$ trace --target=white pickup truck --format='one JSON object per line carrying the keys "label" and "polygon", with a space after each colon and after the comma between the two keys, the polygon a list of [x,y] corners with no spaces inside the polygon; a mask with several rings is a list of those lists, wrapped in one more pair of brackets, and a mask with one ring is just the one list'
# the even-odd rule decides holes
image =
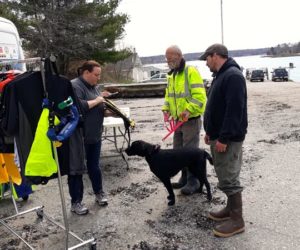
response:
{"label": "white pickup truck", "polygon": [[167,82],[167,73],[158,73],[154,75],[148,79],[142,81],[143,83],[152,82]]}

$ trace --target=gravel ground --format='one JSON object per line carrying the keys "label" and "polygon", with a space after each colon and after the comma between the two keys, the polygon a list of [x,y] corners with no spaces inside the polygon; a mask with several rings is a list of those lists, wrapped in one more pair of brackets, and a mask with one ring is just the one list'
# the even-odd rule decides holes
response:
{"label": "gravel ground", "polygon": [[[300,237],[297,233],[300,226],[299,178],[300,142],[300,83],[287,82],[265,82],[263,83],[248,83],[249,130],[244,146],[244,163],[241,174],[241,180],[245,188],[243,193],[244,203],[244,215],[246,226],[246,232],[228,239],[221,239],[213,236],[212,231],[214,223],[207,219],[206,215],[210,209],[220,207],[225,203],[225,196],[216,188],[217,181],[213,166],[208,165],[208,178],[212,186],[213,201],[208,203],[204,194],[196,194],[189,196],[182,196],[177,190],[177,204],[172,207],[167,207],[167,193],[164,187],[152,174],[143,158],[134,157],[128,158],[129,171],[121,157],[109,157],[113,152],[113,145],[107,141],[103,142],[102,159],[105,186],[109,195],[109,205],[101,208],[95,204],[89,180],[85,175],[85,187],[84,202],[91,212],[85,216],[78,216],[71,213],[66,177],[63,177],[63,181],[67,212],[70,229],[83,239],[96,238],[97,249],[199,249],[299,249]],[[160,108],[163,102],[163,98],[145,98],[141,99],[126,99],[113,101],[120,107],[125,106],[131,107],[131,117],[136,121],[136,127],[131,136],[132,140],[142,139],[154,143],[159,143],[164,148],[172,148],[171,137],[164,142],[160,141],[167,132],[163,126]],[[10,225],[37,249],[65,249],[65,232],[43,218],[39,218],[36,213],[32,212],[8,221]],[[57,180],[52,180],[45,186],[38,186],[36,192],[30,196],[28,202],[20,201],[18,205],[20,211],[43,205],[43,212],[62,223],[63,219]],[[0,224],[0,249],[26,249],[24,243],[17,239]],[[0,201],[0,218],[13,214],[14,208],[9,198]],[[201,136],[201,147],[208,148],[203,141],[203,130]],[[69,246],[79,243],[70,237]],[[90,249],[86,246],[79,249]]]}

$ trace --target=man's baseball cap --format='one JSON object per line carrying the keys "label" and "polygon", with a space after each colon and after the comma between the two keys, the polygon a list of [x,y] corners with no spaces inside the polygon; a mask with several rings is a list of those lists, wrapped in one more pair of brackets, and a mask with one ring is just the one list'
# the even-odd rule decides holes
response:
{"label": "man's baseball cap", "polygon": [[209,46],[203,54],[197,59],[202,60],[204,60],[204,62],[209,55],[213,55],[215,52],[218,55],[222,56],[226,58],[228,57],[228,51],[226,47],[224,45],[220,44],[214,44],[210,46]]}

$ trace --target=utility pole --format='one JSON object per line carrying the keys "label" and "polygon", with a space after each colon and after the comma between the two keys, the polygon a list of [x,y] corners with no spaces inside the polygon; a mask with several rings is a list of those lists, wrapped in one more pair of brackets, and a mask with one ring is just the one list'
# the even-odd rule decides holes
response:
{"label": "utility pole", "polygon": [[223,29],[223,0],[220,0],[221,12],[221,38],[222,44],[224,44],[224,40]]}

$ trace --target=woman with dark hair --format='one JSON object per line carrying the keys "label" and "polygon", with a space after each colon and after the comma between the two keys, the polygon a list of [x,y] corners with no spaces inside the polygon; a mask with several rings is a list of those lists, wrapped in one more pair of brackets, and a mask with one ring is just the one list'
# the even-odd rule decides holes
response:
{"label": "woman with dark hair", "polygon": [[[103,189],[101,168],[100,163],[101,139],[103,126],[104,112],[104,99],[102,96],[108,96],[109,92],[104,92],[100,93],[96,87],[101,75],[101,65],[95,61],[91,60],[83,63],[83,64],[79,69],[79,76],[71,81],[76,95],[78,97],[83,118],[84,140],[86,163],[89,177],[91,181],[93,190],[95,195],[95,200],[100,206],[104,206],[108,204],[107,196]],[[81,204],[83,191],[83,187],[82,178],[79,182],[77,176],[69,176],[68,180],[70,193],[72,198],[72,206],[71,211],[80,215],[88,213],[88,210]],[[79,194],[75,191],[72,196],[72,190],[80,190]]]}

